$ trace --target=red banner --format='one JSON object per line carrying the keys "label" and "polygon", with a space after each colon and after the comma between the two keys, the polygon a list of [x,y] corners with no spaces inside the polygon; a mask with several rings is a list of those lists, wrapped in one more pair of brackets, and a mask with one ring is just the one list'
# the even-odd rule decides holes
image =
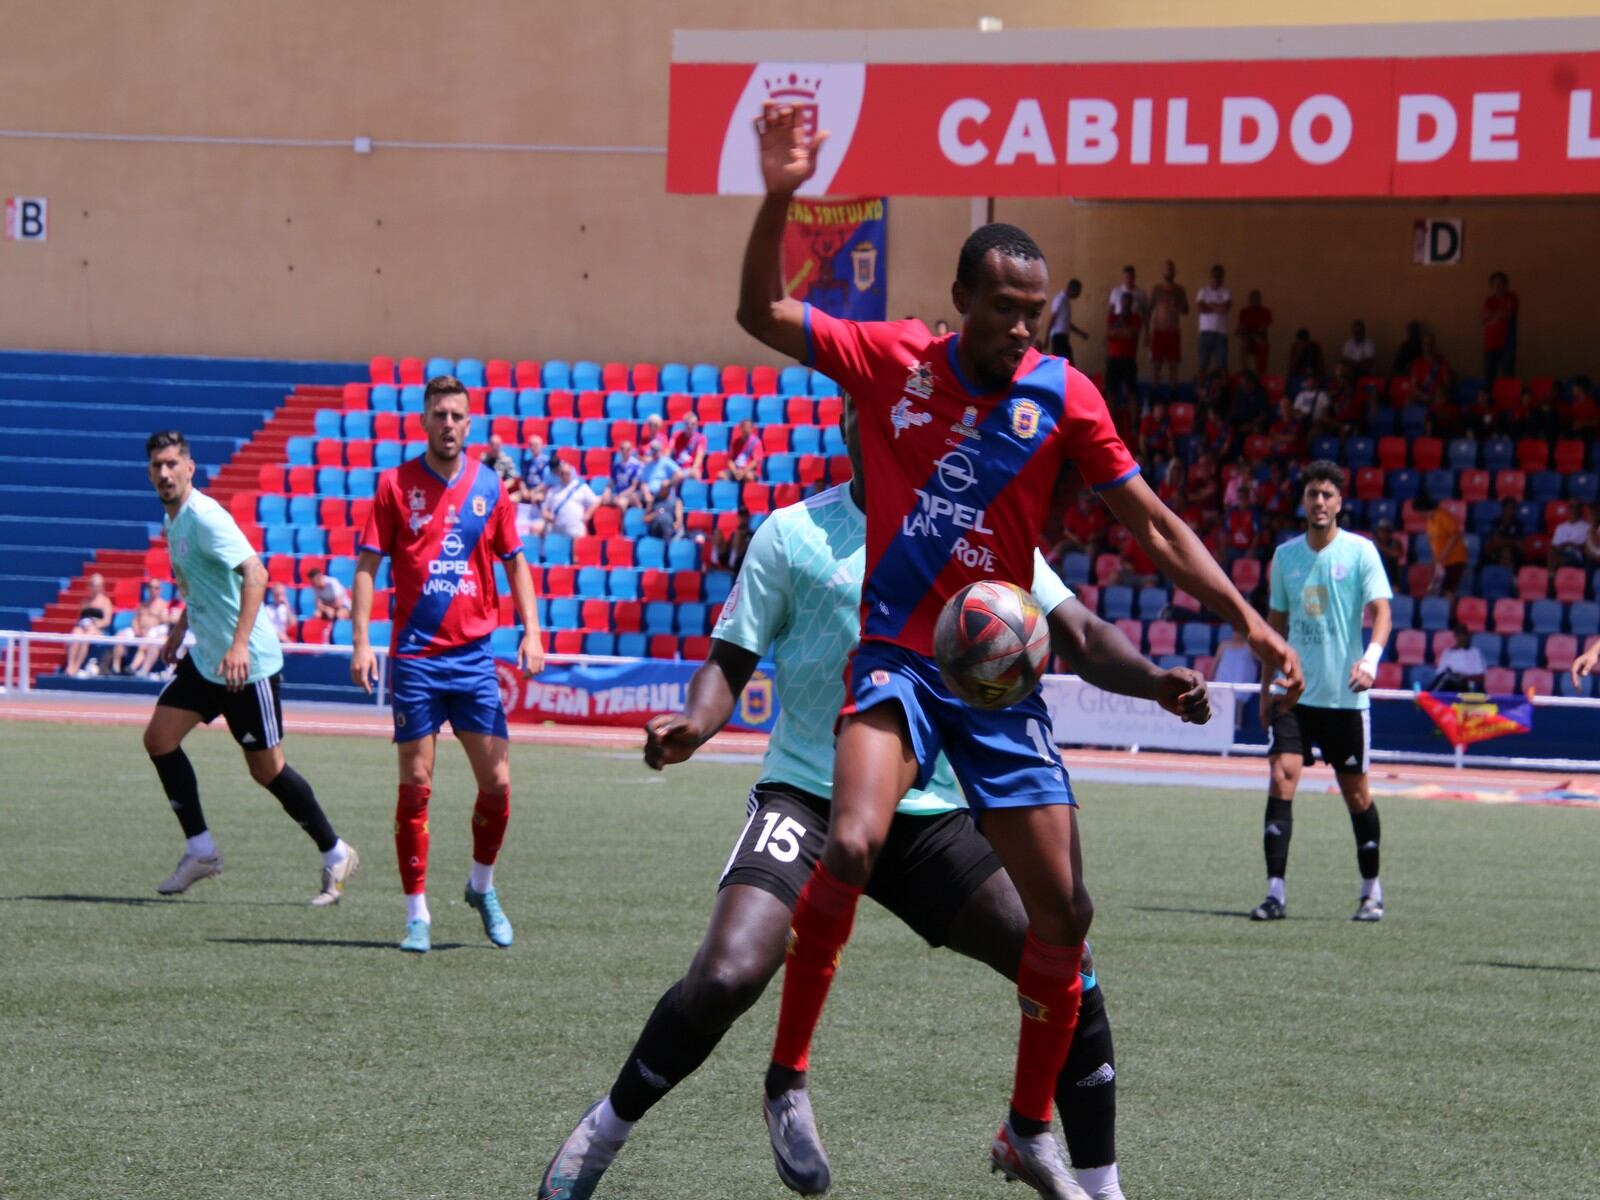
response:
{"label": "red banner", "polygon": [[1533,726],[1532,696],[1455,694],[1418,691],[1415,700],[1449,742],[1458,748],[1507,735],[1530,733]]}
{"label": "red banner", "polygon": [[806,194],[957,195],[1059,195],[1113,198],[1296,197],[1581,194],[1600,193],[1600,51],[1582,50],[1444,57],[1379,56],[1092,62],[673,62],[667,188],[680,193],[758,194],[761,190],[752,125],[767,101],[795,103],[831,135]]}

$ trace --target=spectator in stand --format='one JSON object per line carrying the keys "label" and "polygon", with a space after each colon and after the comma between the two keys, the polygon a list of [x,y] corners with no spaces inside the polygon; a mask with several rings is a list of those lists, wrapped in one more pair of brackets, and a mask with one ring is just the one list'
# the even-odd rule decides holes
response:
{"label": "spectator in stand", "polygon": [[1223,562],[1226,550],[1226,533],[1222,526],[1221,513],[1215,509],[1204,514],[1199,529],[1199,534],[1203,545],[1216,561]]}
{"label": "spectator in stand", "polygon": [[1587,378],[1579,377],[1571,382],[1570,397],[1567,409],[1567,426],[1572,435],[1593,438],[1600,430],[1600,402],[1594,397],[1591,384]]}
{"label": "spectator in stand", "polygon": [[[81,608],[73,633],[88,635],[101,633],[110,627],[115,613],[114,603],[105,590],[103,577],[97,573],[88,578],[88,594]],[[86,674],[99,674],[98,658],[86,665],[94,642],[73,642],[68,646],[64,669],[66,674],[80,677]]]}
{"label": "spectator in stand", "polygon": [[1461,404],[1452,403],[1448,398],[1437,399],[1430,411],[1429,428],[1433,435],[1443,438],[1462,436],[1475,437],[1478,430],[1489,430],[1493,423],[1491,396],[1486,388],[1478,386],[1473,393],[1471,399]]}
{"label": "spectator in stand", "polygon": [[1081,553],[1087,555],[1091,562],[1102,552],[1109,523],[1109,516],[1104,506],[1096,502],[1092,490],[1086,486],[1081,486],[1073,504],[1064,515],[1060,538],[1050,553],[1051,560],[1058,565],[1066,553]]}
{"label": "spectator in stand", "polygon": [[1246,480],[1241,486],[1238,493],[1238,504],[1228,509],[1224,521],[1225,540],[1224,565],[1229,567],[1236,559],[1252,556],[1261,526],[1256,506],[1256,490],[1253,482]]}
{"label": "spectator in stand", "polygon": [[600,501],[586,480],[580,476],[569,461],[560,459],[557,466],[557,481],[547,493],[542,508],[544,531],[553,531],[574,538],[586,535],[589,531],[588,518]]}
{"label": "spectator in stand", "polygon": [[1405,538],[1399,534],[1392,519],[1385,517],[1377,522],[1373,540],[1392,588],[1399,589],[1403,581],[1403,575],[1407,559],[1408,549]]}
{"label": "spectator in stand", "polygon": [[648,458],[648,448],[653,444],[657,444],[663,456],[667,454],[669,446],[669,439],[661,414],[651,413],[647,417],[643,428],[640,433],[639,448],[642,457]]}
{"label": "spectator in stand", "polygon": [[600,497],[601,504],[623,509],[644,503],[642,478],[643,464],[631,440],[624,439],[617,447],[613,455],[607,485]]}
{"label": "spectator in stand", "polygon": [[[1209,681],[1223,684],[1252,685],[1260,682],[1259,663],[1244,636],[1239,630],[1226,626],[1227,635],[1219,644],[1207,677]],[[1233,702],[1235,728],[1239,727],[1249,694],[1235,694],[1229,689]],[[1223,704],[1224,712],[1229,705]]]}
{"label": "spectator in stand", "polygon": [[1142,462],[1151,464],[1172,454],[1173,444],[1166,403],[1158,401],[1152,405],[1149,411],[1140,421],[1138,435],[1138,457]]}
{"label": "spectator in stand", "polygon": [[1219,458],[1230,453],[1235,437],[1235,431],[1228,423],[1223,413],[1218,407],[1208,404],[1203,407],[1197,416],[1196,431],[1200,439],[1200,444],[1204,451]]}
{"label": "spectator in stand", "polygon": [[1516,568],[1519,562],[1523,536],[1516,499],[1508,497],[1502,500],[1501,513],[1483,542],[1482,551],[1482,561],[1498,563],[1508,568]]}
{"label": "spectator in stand", "polygon": [[1589,531],[1584,544],[1584,552],[1586,563],[1589,567],[1600,565],[1600,512],[1596,512],[1593,505],[1587,505],[1591,512],[1591,522]]}
{"label": "spectator in stand", "polygon": [[1481,316],[1483,332],[1484,365],[1483,374],[1486,384],[1492,385],[1494,380],[1502,376],[1512,378],[1516,375],[1515,364],[1519,302],[1518,294],[1510,290],[1507,273],[1497,270],[1489,276],[1489,294],[1483,302]]}
{"label": "spectator in stand", "polygon": [[1269,350],[1269,332],[1272,321],[1272,311],[1262,303],[1262,296],[1260,290],[1251,290],[1247,295],[1247,305],[1240,311],[1235,333],[1241,339],[1241,365],[1252,365],[1257,376],[1268,374]]}
{"label": "spectator in stand", "polygon": [[1052,300],[1049,319],[1040,335],[1038,348],[1073,363],[1073,357],[1071,340],[1074,335],[1086,339],[1090,336],[1072,322],[1072,304],[1082,293],[1082,283],[1074,277]]}
{"label": "spectator in stand", "polygon": [[338,579],[321,569],[312,569],[307,580],[313,590],[315,606],[313,617],[331,622],[349,618],[351,599],[349,591]]}
{"label": "spectator in stand", "polygon": [[1203,512],[1212,512],[1220,509],[1221,495],[1215,454],[1209,449],[1201,452],[1188,472],[1187,487],[1189,500]]}
{"label": "spectator in stand", "polygon": [[1536,398],[1531,388],[1526,386],[1521,389],[1516,430],[1518,437],[1551,440],[1564,435],[1564,424],[1559,406],[1552,391]]}
{"label": "spectator in stand", "polygon": [[1301,379],[1301,385],[1293,400],[1293,409],[1296,416],[1304,421],[1309,421],[1312,434],[1323,434],[1337,431],[1337,423],[1333,418],[1333,401],[1327,390],[1321,386],[1321,379],[1316,371],[1306,373]]}
{"label": "spectator in stand", "polygon": [[1357,379],[1371,375],[1375,372],[1377,355],[1375,344],[1368,334],[1363,320],[1357,319],[1352,323],[1350,336],[1341,349],[1341,361],[1350,366]]}
{"label": "spectator in stand", "polygon": [[683,473],[674,461],[666,455],[664,446],[651,439],[643,444],[643,467],[641,473],[641,482],[645,491],[644,502],[648,505],[650,499],[658,495],[664,485],[676,486]]}
{"label": "spectator in stand", "polygon": [[1159,570],[1138,542],[1130,538],[1119,551],[1120,562],[1116,579],[1119,585],[1138,588],[1154,586],[1160,578]]}
{"label": "spectator in stand", "polygon": [[1224,268],[1219,263],[1211,268],[1209,283],[1196,292],[1199,331],[1197,351],[1199,374],[1204,375],[1214,366],[1226,372],[1228,365],[1228,334],[1232,304],[1231,292],[1224,284]]}
{"label": "spectator in stand", "polygon": [[1270,399],[1256,371],[1247,367],[1243,372],[1234,396],[1230,414],[1231,423],[1247,436],[1252,433],[1263,432],[1272,411]]}
{"label": "spectator in stand", "polygon": [[1228,463],[1223,472],[1223,508],[1228,511],[1241,504],[1247,487],[1251,481],[1248,471],[1244,464],[1236,460]]}
{"label": "spectator in stand", "polygon": [[1412,386],[1411,403],[1432,407],[1441,401],[1448,402],[1452,378],[1450,364],[1438,349],[1435,336],[1430,332],[1422,335],[1421,352],[1411,365],[1410,376]]}
{"label": "spectator in stand", "polygon": [[1588,562],[1586,552],[1593,523],[1589,504],[1580,502],[1569,510],[1568,519],[1558,524],[1552,534],[1548,562],[1551,571],[1563,566],[1586,566]]}
{"label": "spectator in stand", "polygon": [[684,511],[677,485],[677,475],[669,480],[665,480],[651,490],[644,512],[646,533],[666,542],[684,535]]}
{"label": "spectator in stand", "polygon": [[673,436],[670,449],[670,456],[689,478],[697,480],[702,478],[707,446],[706,436],[700,429],[698,416],[692,412],[686,413],[681,426]]}
{"label": "spectator in stand", "polygon": [[1122,282],[1111,289],[1108,299],[1108,311],[1113,314],[1122,312],[1124,296],[1131,298],[1133,310],[1139,317],[1142,324],[1148,315],[1149,301],[1145,292],[1137,286],[1135,268],[1130,264],[1122,269]]}
{"label": "spectator in stand", "polygon": [[1416,511],[1427,513],[1426,534],[1431,548],[1434,570],[1429,590],[1432,595],[1454,596],[1457,592],[1468,561],[1468,552],[1465,533],[1461,525],[1449,508],[1437,503],[1425,487],[1414,500],[1413,506]]}
{"label": "spectator in stand", "polygon": [[1296,331],[1288,352],[1287,375],[1288,379],[1298,379],[1311,374],[1321,377],[1326,373],[1322,346],[1313,339],[1307,329],[1301,328]]}
{"label": "spectator in stand", "polygon": [[1305,424],[1294,411],[1292,401],[1286,393],[1279,400],[1275,418],[1266,431],[1275,457],[1296,459],[1303,458],[1306,447]]}
{"label": "spectator in stand", "polygon": [[555,452],[546,446],[543,438],[535,433],[528,437],[525,453],[525,465],[520,481],[507,490],[510,497],[524,508],[533,510],[525,513],[519,511],[519,521],[532,519],[542,503],[547,490],[554,477]]}
{"label": "spectator in stand", "polygon": [[1137,352],[1143,321],[1131,291],[1123,290],[1119,300],[1119,307],[1107,314],[1105,397],[1114,410],[1121,408],[1137,409]]}
{"label": "spectator in stand", "polygon": [[482,455],[482,461],[493,469],[500,478],[503,485],[508,486],[519,477],[516,461],[512,455],[505,450],[501,437],[491,434]]}
{"label": "spectator in stand", "polygon": [[737,575],[746,555],[752,535],[750,513],[742,503],[738,511],[738,520],[731,532],[726,532],[719,526],[713,535],[707,559],[707,566],[712,569],[723,570]]}
{"label": "spectator in stand", "polygon": [[1402,376],[1409,375],[1414,362],[1421,355],[1423,334],[1420,322],[1413,320],[1407,323],[1404,337],[1397,348],[1394,359],[1392,374]]}
{"label": "spectator in stand", "polygon": [[[1157,493],[1164,503],[1175,511],[1179,511],[1187,505],[1186,472],[1183,460],[1176,458],[1168,459],[1163,455],[1161,459],[1151,459],[1152,474],[1160,477]],[[1161,472],[1159,462],[1166,462],[1165,471]]]}
{"label": "spectator in stand", "polygon": [[737,426],[730,440],[728,465],[721,474],[722,479],[743,483],[760,481],[764,449],[761,438],[754,428],[751,418],[744,418]]}
{"label": "spectator in stand", "polygon": [[293,641],[295,626],[294,612],[289,600],[286,586],[282,583],[273,583],[263,607],[267,616],[277,634],[280,643]]}
{"label": "spectator in stand", "polygon": [[1470,632],[1464,624],[1454,626],[1454,644],[1438,657],[1436,674],[1429,685],[1430,690],[1446,692],[1483,692],[1487,667],[1482,651],[1472,645]]}
{"label": "spectator in stand", "polygon": [[1333,418],[1336,428],[1332,431],[1342,436],[1353,436],[1367,428],[1371,418],[1369,411],[1369,397],[1363,393],[1359,386],[1356,371],[1348,362],[1341,362],[1336,368],[1328,386],[1333,405]]}
{"label": "spectator in stand", "polygon": [[1188,314],[1190,305],[1186,289],[1176,281],[1175,263],[1171,259],[1165,261],[1162,279],[1153,286],[1150,299],[1149,340],[1153,382],[1160,385],[1164,366],[1169,383],[1176,384],[1181,353],[1181,319]]}
{"label": "spectator in stand", "polygon": [[933,330],[934,336],[939,337],[947,336],[950,332],[950,327],[947,321],[943,319],[938,319],[934,324]]}
{"label": "spectator in stand", "polygon": [[[124,657],[130,646],[148,639],[164,639],[168,632],[168,606],[160,591],[159,585],[147,583],[142,586],[140,601],[134,612],[132,623],[117,634],[118,643],[111,652],[110,669],[112,674],[122,674],[124,670]],[[139,644],[127,669],[131,674],[146,677],[160,662],[162,644],[159,640],[151,644]]]}
{"label": "spectator in stand", "polygon": [[1299,506],[1300,497],[1289,477],[1285,462],[1281,459],[1274,459],[1268,466],[1267,479],[1256,484],[1256,503],[1266,515],[1277,517],[1294,517]]}

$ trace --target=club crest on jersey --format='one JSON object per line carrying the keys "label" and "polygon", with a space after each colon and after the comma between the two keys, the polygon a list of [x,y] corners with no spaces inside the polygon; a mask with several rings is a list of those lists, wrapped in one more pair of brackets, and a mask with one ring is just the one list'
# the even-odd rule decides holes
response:
{"label": "club crest on jersey", "polygon": [[877,687],[883,687],[888,685],[890,678],[887,671],[880,669],[875,669],[870,674],[870,680],[872,684]]}
{"label": "club crest on jersey", "polygon": [[921,427],[931,421],[932,417],[930,413],[914,409],[909,399],[903,397],[890,409],[890,422],[895,431],[896,441],[907,428]]}
{"label": "club crest on jersey", "polygon": [[1342,563],[1335,563],[1332,567],[1332,576],[1335,581],[1341,581],[1346,577],[1348,572],[1346,564]]}
{"label": "club crest on jersey", "polygon": [[931,364],[920,361],[913,363],[902,391],[925,400],[931,398],[934,388],[934,382]]}
{"label": "club crest on jersey", "polygon": [[1010,415],[1012,430],[1020,440],[1030,440],[1038,433],[1041,411],[1038,405],[1030,400],[1022,399],[1013,402]]}
{"label": "club crest on jersey", "polygon": [[487,512],[487,502],[484,496],[479,495],[474,497],[472,501],[472,511],[475,516],[480,518],[485,516]]}
{"label": "club crest on jersey", "polygon": [[[981,440],[983,435],[976,427],[978,420],[978,411],[976,406],[970,405],[965,407],[960,423],[952,423],[949,427],[950,431],[966,439]],[[956,445],[960,443],[952,443],[947,441],[946,445]]]}
{"label": "club crest on jersey", "polygon": [[449,529],[459,524],[460,520],[456,506],[452,502],[449,506],[444,519],[445,528]]}
{"label": "club crest on jersey", "polygon": [[422,512],[426,507],[426,493],[419,487],[414,487],[408,491],[408,506],[411,512],[408,522],[409,529],[414,533],[431,523],[432,515]]}

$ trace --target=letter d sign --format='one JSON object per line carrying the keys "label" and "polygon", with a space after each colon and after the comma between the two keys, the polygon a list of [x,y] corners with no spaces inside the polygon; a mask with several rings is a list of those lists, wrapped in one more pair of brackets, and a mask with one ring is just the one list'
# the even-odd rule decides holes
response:
{"label": "letter d sign", "polygon": [[1414,225],[1413,248],[1413,261],[1421,265],[1439,265],[1456,264],[1462,262],[1464,235],[1464,223],[1458,219],[1418,219]]}
{"label": "letter d sign", "polygon": [[5,235],[8,240],[44,242],[47,238],[48,227],[47,216],[47,199],[42,197],[7,197],[5,211]]}

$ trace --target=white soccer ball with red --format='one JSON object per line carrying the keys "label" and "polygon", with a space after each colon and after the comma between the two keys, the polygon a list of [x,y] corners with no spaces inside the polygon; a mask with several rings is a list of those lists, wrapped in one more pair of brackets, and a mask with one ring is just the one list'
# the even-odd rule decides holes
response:
{"label": "white soccer ball with red", "polygon": [[946,603],[934,630],[934,650],[943,681],[953,694],[972,706],[988,709],[1006,708],[1029,696],[1037,686],[1049,654],[1048,622],[1030,593],[1012,583],[998,580],[982,580],[966,586]]}

